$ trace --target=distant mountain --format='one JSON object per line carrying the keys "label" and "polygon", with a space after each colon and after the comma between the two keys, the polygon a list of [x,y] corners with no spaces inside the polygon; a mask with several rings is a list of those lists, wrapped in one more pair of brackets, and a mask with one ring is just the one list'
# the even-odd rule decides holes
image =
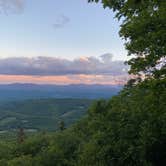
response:
{"label": "distant mountain", "polygon": [[102,85],[95,84],[95,85],[76,84],[66,85],[52,85],[44,84],[46,85],[32,84],[24,84],[16,83],[14,84],[6,84],[0,85],[0,101],[18,100],[33,99],[52,98],[85,98],[89,99],[104,98],[109,98],[112,96],[117,94],[122,88],[122,86]]}

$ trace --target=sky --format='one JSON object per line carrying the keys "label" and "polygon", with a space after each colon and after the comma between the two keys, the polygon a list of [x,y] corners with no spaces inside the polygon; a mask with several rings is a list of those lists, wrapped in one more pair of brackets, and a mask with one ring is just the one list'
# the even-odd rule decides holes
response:
{"label": "sky", "polygon": [[114,14],[110,9],[105,9],[99,4],[90,4],[85,0],[34,0],[0,0],[0,79],[0,83],[12,83],[16,82],[25,83],[39,83],[62,84],[80,83],[93,84],[124,84],[128,77],[127,73],[128,67],[123,64],[127,54],[124,47],[124,41],[119,37],[118,32],[120,28],[120,23],[114,18]]}

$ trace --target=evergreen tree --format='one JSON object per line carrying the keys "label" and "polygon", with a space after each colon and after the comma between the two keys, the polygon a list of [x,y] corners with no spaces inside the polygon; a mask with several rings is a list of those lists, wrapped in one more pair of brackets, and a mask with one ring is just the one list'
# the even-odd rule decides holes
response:
{"label": "evergreen tree", "polygon": [[18,135],[18,143],[20,144],[24,142],[25,138],[25,133],[23,128],[19,128]]}
{"label": "evergreen tree", "polygon": [[65,128],[65,124],[63,120],[62,119],[59,123],[59,127],[60,131],[63,131]]}

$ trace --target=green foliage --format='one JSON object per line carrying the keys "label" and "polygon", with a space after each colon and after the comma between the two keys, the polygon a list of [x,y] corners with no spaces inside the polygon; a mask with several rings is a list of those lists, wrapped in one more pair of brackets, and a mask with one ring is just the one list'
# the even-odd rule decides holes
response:
{"label": "green foliage", "polygon": [[60,121],[59,124],[59,128],[62,132],[65,128],[65,124],[64,121]]}
{"label": "green foliage", "polygon": [[[86,114],[86,111],[89,106],[92,102],[92,100],[86,99],[36,99],[34,100],[30,100],[20,101],[14,102],[0,103],[0,137],[5,134],[2,133],[5,132],[13,130],[18,130],[18,128],[24,128],[26,133],[27,132],[33,132],[41,130],[54,130],[54,131],[59,129],[59,123],[57,123],[61,120],[64,121],[65,125],[68,126],[72,124],[82,117],[82,116]],[[32,129],[30,130],[27,129]]]}
{"label": "green foliage", "polygon": [[21,156],[16,158],[12,160],[11,159],[8,163],[7,161],[7,166],[22,166],[20,165],[27,166],[32,166],[33,165],[33,161],[31,156]]}
{"label": "green foliage", "polygon": [[16,147],[12,144],[11,144],[4,142],[1,141],[0,144],[0,161],[4,159],[9,159],[12,155],[13,149]]}
{"label": "green foliage", "polygon": [[166,104],[165,100],[166,98],[166,79],[160,80],[153,80],[151,79],[141,83],[131,88],[127,87],[117,96],[114,97],[108,101],[100,100],[94,103],[89,109],[87,118],[85,117],[72,127],[55,133],[56,134],[42,134],[30,137],[21,144],[11,146],[7,144],[1,145],[0,154],[3,154],[0,161],[4,165],[17,165],[22,164],[25,159],[27,162],[23,165],[46,166],[93,166],[91,165],[102,166],[159,166],[166,162]]}
{"label": "green foliage", "polygon": [[15,150],[15,155],[20,156],[25,155],[25,156],[27,155],[34,156],[41,151],[46,147],[47,147],[49,143],[48,144],[48,139],[49,137],[45,135],[39,134],[39,135],[32,137],[24,141],[22,144],[18,144],[18,145]]}
{"label": "green foliage", "polygon": [[[85,143],[82,149],[81,155],[81,162],[85,164],[82,165],[91,165],[91,163],[96,163],[95,166],[102,162],[102,165],[127,165],[125,166],[134,165],[161,165],[166,162],[166,144],[165,140],[166,136],[166,132],[165,128],[166,124],[166,104],[165,100],[166,96],[166,80],[158,81],[154,80],[150,80],[130,89],[126,89],[122,91],[120,95],[117,96],[110,100],[104,108],[101,108],[100,115],[96,114],[94,110],[90,108],[90,114],[88,122],[89,130],[90,135],[88,139],[89,141]],[[99,101],[99,106],[102,101]],[[99,111],[96,109],[97,113]]]}
{"label": "green foliage", "polygon": [[164,0],[107,0],[87,0],[90,2],[102,2],[103,6],[109,8],[116,12],[116,17],[123,20],[120,31],[120,36],[126,40],[126,48],[128,51],[128,55],[133,57],[127,62],[131,66],[130,73],[136,74],[140,74],[144,73],[148,77],[162,78],[166,76],[166,56],[165,58],[166,52],[166,1]]}

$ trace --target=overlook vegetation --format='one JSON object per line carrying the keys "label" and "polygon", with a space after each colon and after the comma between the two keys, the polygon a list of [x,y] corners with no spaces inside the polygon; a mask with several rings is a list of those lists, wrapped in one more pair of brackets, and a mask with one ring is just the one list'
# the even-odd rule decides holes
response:
{"label": "overlook vegetation", "polygon": [[46,166],[44,165],[52,166],[56,165],[63,166],[90,166],[94,165],[105,166],[111,165],[116,166],[121,165],[126,166],[145,165],[163,165],[166,161],[166,112],[165,114],[166,104],[165,100],[166,96],[166,79],[163,80],[149,80],[133,87],[134,88],[126,88],[117,96],[108,101],[100,100],[94,103],[88,110],[88,116],[79,121],[78,123],[63,131],[52,134],[40,134],[26,139],[22,144],[12,143],[0,143],[0,165],[10,165],[15,166],[23,165],[27,166],[31,165],[38,166]]}
{"label": "overlook vegetation", "polygon": [[131,67],[130,73],[134,74],[135,78],[129,81],[122,91],[116,96],[109,100],[100,100],[94,103],[88,110],[88,115],[72,126],[64,130],[50,134],[44,133],[24,140],[21,144],[5,142],[0,143],[0,165],[7,166],[18,166],[22,165],[27,166],[101,166],[162,166],[166,164],[166,80],[165,73],[166,64],[165,60],[166,50],[165,44],[166,34],[166,1],[158,0],[106,0],[89,0],[89,2],[102,2],[104,7],[108,7],[116,12],[117,19],[123,18],[123,22],[121,26],[120,35],[126,39],[126,47],[130,55],[135,55],[128,63]]}

